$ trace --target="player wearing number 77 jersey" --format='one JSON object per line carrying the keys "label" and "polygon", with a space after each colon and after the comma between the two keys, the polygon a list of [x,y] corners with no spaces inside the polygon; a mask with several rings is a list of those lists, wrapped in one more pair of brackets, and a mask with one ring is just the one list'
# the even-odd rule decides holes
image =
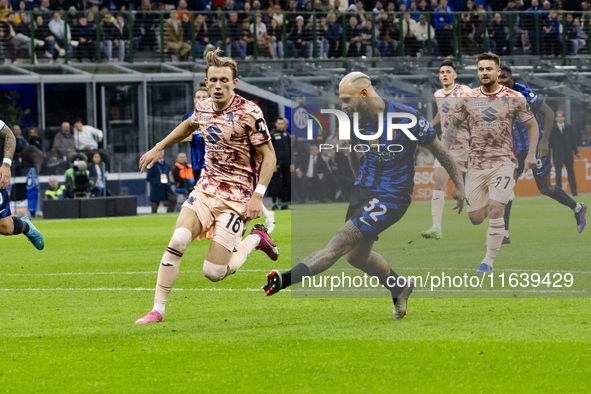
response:
{"label": "player wearing number 77 jersey", "polygon": [[487,253],[475,273],[484,273],[492,271],[493,264],[502,243],[504,232],[504,221],[503,217],[506,204],[514,197],[513,190],[515,183],[514,174],[517,164],[513,148],[513,125],[516,117],[522,122],[528,131],[530,145],[524,164],[525,171],[536,166],[536,149],[539,133],[538,124],[525,99],[520,93],[499,84],[498,78],[501,72],[499,56],[491,53],[484,53],[478,56],[477,69],[481,86],[466,93],[456,106],[445,140],[447,147],[453,142],[458,131],[458,126],[465,121],[469,121],[470,129],[468,169],[466,177],[466,200],[468,216],[474,225],[480,225],[488,215],[489,225],[487,233]]}
{"label": "player wearing number 77 jersey", "polygon": [[163,140],[140,158],[140,170],[151,167],[158,159],[162,149],[182,141],[200,127],[205,141],[205,170],[197,185],[183,205],[176,224],[174,232],[160,263],[153,310],[144,317],[135,322],[138,324],[161,322],[169,294],[178,275],[181,259],[186,249],[194,239],[200,240],[205,237],[207,230],[215,224],[213,237],[203,265],[203,274],[214,283],[236,272],[255,248],[263,251],[273,260],[278,259],[278,251],[275,243],[268,235],[264,226],[257,224],[246,238],[242,240],[243,229],[249,219],[258,218],[263,211],[263,195],[272,176],[276,163],[274,150],[262,112],[258,106],[234,93],[237,82],[237,64],[232,58],[216,56],[220,49],[207,53],[207,62],[205,83],[212,97],[196,102],[194,114],[178,126]]}
{"label": "player wearing number 77 jersey", "polygon": [[[379,279],[381,284],[390,290],[394,302],[393,319],[401,319],[406,312],[407,301],[414,287],[412,282],[398,276],[389,266],[386,259],[372,250],[374,242],[378,239],[378,235],[400,220],[410,205],[414,186],[414,155],[417,145],[424,146],[432,152],[449,174],[455,185],[452,194],[457,201],[456,209],[461,212],[463,206],[464,190],[462,178],[453,158],[441,142],[425,118],[412,108],[385,100],[376,93],[368,76],[360,72],[352,72],[344,77],[339,86],[339,93],[344,111],[358,114],[358,131],[368,136],[376,135],[378,130],[387,130],[387,117],[392,114],[397,115],[397,119],[402,118],[401,123],[408,124],[408,128],[395,131],[392,140],[384,131],[379,138],[368,141],[352,140],[351,145],[363,144],[370,149],[359,159],[353,151],[348,157],[356,179],[352,197],[346,216],[346,222],[331,239],[325,248],[310,255],[292,269],[282,274],[275,269],[267,274],[267,282],[263,287],[267,296],[274,294],[287,287],[302,281],[304,276],[316,275],[328,269],[344,254],[350,264]],[[391,152],[382,147],[392,145],[403,146],[402,151]]]}

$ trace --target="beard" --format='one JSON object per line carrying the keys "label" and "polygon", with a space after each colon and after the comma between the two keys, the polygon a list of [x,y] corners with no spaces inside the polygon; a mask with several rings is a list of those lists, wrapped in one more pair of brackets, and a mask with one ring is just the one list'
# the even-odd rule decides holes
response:
{"label": "beard", "polygon": [[494,85],[497,81],[498,80],[493,77],[489,77],[487,82],[486,83],[481,81],[481,83],[483,86],[488,88]]}

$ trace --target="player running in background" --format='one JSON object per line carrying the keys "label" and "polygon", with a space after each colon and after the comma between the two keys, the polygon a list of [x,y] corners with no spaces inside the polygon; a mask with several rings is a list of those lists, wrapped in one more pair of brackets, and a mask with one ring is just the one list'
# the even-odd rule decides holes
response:
{"label": "player running in background", "polygon": [[19,218],[11,215],[9,198],[6,189],[10,184],[12,159],[14,155],[16,147],[16,139],[11,129],[0,119],[0,222],[0,234],[5,235],[13,235],[24,234],[38,250],[44,249],[44,240],[41,234],[32,223],[28,217]]}
{"label": "player running in background", "polygon": [[[182,141],[200,127],[206,144],[205,170],[196,187],[182,207],[170,242],[160,263],[153,310],[146,316],[136,321],[136,324],[161,322],[168,296],[177,277],[182,256],[189,244],[195,239],[202,239],[209,228],[215,223],[213,238],[203,265],[203,274],[212,281],[219,281],[238,270],[253,249],[262,250],[273,260],[278,259],[278,251],[275,243],[267,234],[263,225],[257,224],[246,238],[242,240],[243,229],[247,220],[259,217],[263,210],[263,195],[275,169],[275,157],[268,130],[260,107],[233,92],[237,83],[237,63],[230,58],[217,56],[219,49],[208,52],[205,83],[212,97],[196,103],[194,114],[178,126],[166,137],[140,158],[140,172],[150,167],[158,160],[161,150]],[[263,157],[263,162],[259,176],[257,171]]]}
{"label": "player running in background", "polygon": [[[183,142],[190,142],[191,152],[191,160],[195,181],[197,182],[201,175],[202,169],[204,168],[205,142],[200,129],[198,128],[192,135],[186,138]],[[209,93],[207,87],[200,87],[194,91],[193,102],[195,106],[201,100],[209,98]],[[184,114],[182,120],[184,121],[193,115],[194,111]]]}
{"label": "player running in background", "polygon": [[[458,97],[462,97],[466,92],[472,90],[468,86],[456,84],[455,79],[457,78],[456,67],[452,60],[445,60],[440,64],[439,74],[439,78],[442,84],[442,89],[437,90],[434,94],[437,104],[438,112],[431,125],[433,126],[440,122],[442,133],[441,139],[444,140],[446,135],[446,130],[450,121],[450,117],[453,113],[453,107],[457,104]],[[437,159],[434,161],[434,186],[432,198],[432,212],[433,224],[432,228],[421,233],[424,238],[429,238],[440,239],[442,236],[442,219],[445,200],[445,193],[450,177]],[[469,149],[468,143],[469,137],[469,132],[467,123],[461,126],[459,131],[455,140],[449,148],[450,153],[454,159],[456,164],[462,173],[466,174]]]}
{"label": "player running in background", "polygon": [[517,118],[522,122],[529,135],[530,146],[524,161],[525,171],[536,166],[535,155],[539,132],[537,123],[533,113],[529,109],[523,95],[498,83],[500,71],[500,57],[491,53],[483,53],[478,56],[477,69],[481,86],[468,92],[465,98],[461,99],[455,109],[446,136],[445,145],[450,146],[454,141],[462,122],[470,122],[470,150],[466,180],[466,200],[468,215],[474,225],[480,225],[488,215],[489,225],[487,233],[487,253],[475,273],[483,273],[492,271],[493,264],[502,243],[504,224],[503,216],[506,204],[514,197],[513,190],[515,183],[514,174],[517,164],[513,149],[513,124]]}
{"label": "player running in background", "polygon": [[[339,93],[344,111],[359,114],[359,129],[367,135],[375,135],[378,129],[387,130],[385,115],[382,120],[383,124],[379,126],[377,115],[397,113],[401,115],[410,114],[417,120],[404,131],[396,130],[393,140],[388,140],[385,131],[379,139],[370,142],[371,149],[360,158],[354,154],[349,154],[349,160],[356,179],[352,198],[346,216],[346,221],[329,242],[325,248],[310,255],[292,269],[284,273],[273,270],[267,274],[267,283],[262,287],[268,297],[287,287],[302,281],[302,277],[316,275],[328,269],[344,254],[350,264],[379,279],[381,284],[390,290],[394,302],[393,319],[403,318],[407,308],[407,301],[415,284],[404,278],[398,281],[398,275],[388,264],[385,258],[372,250],[378,235],[400,220],[410,205],[414,186],[414,154],[418,144],[430,150],[448,172],[455,185],[452,195],[457,201],[456,209],[461,212],[463,206],[464,188],[460,173],[453,158],[437,137],[432,128],[423,116],[412,108],[385,100],[376,93],[368,76],[360,72],[352,72],[344,77],[339,85]],[[395,154],[378,148],[398,143],[405,149]],[[401,122],[411,123],[411,118],[403,116]],[[364,142],[355,138],[351,145]]]}
{"label": "player running in background", "polygon": [[[193,134],[182,141],[185,142],[190,142],[191,160],[195,182],[198,182],[205,164],[204,158],[205,154],[205,142],[201,131],[198,127]],[[205,87],[200,87],[194,91],[193,102],[195,106],[201,100],[209,98],[209,90]],[[207,231],[206,235],[207,239],[212,239],[214,227],[213,226]],[[194,111],[192,111],[183,115],[182,121],[184,121],[193,115]]]}
{"label": "player running in background", "polygon": [[[543,194],[572,209],[575,217],[578,233],[582,232],[586,225],[586,205],[582,203],[577,203],[566,193],[561,188],[551,184],[551,168],[548,143],[554,119],[554,111],[534,92],[526,86],[515,82],[510,68],[506,66],[501,66],[501,73],[498,80],[500,84],[516,91],[523,95],[536,118],[538,125],[544,125],[539,131],[540,137],[537,149],[536,166],[532,171],[539,191]],[[529,148],[529,139],[525,128],[522,122],[516,120],[514,126],[514,144],[517,154],[518,166],[515,178],[517,180],[524,170],[524,161]],[[505,229],[503,244],[510,244],[509,229],[509,223],[512,201],[511,199],[506,206],[504,215]]]}

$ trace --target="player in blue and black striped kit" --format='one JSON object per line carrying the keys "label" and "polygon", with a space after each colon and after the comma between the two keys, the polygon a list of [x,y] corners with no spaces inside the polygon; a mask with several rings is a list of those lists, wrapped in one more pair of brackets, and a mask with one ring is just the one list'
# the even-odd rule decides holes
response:
{"label": "player in blue and black striped kit", "polygon": [[[554,117],[554,112],[538,95],[526,86],[515,82],[510,68],[506,66],[501,66],[501,73],[499,77],[499,83],[522,94],[526,98],[527,102],[535,116],[539,126],[540,136],[537,151],[537,166],[533,170],[534,178],[539,191],[543,194],[570,208],[574,211],[578,233],[582,232],[586,224],[586,204],[578,203],[560,188],[551,183],[551,167],[548,143]],[[514,124],[514,144],[517,155],[518,165],[515,180],[517,180],[524,170],[524,161],[529,148],[528,135],[524,125],[517,119]],[[512,200],[505,207],[505,233],[502,244],[507,244],[511,242],[509,236],[509,222]]]}
{"label": "player in blue and black striped kit", "polygon": [[[412,292],[414,284],[402,277],[402,282],[383,257],[372,250],[374,242],[378,240],[378,235],[400,220],[410,205],[414,186],[414,155],[417,145],[424,146],[432,152],[449,174],[455,186],[452,195],[458,202],[454,209],[463,210],[464,188],[461,174],[452,157],[443,145],[426,119],[414,109],[385,100],[376,93],[368,76],[358,71],[345,76],[339,86],[339,94],[345,111],[359,114],[359,132],[363,135],[375,135],[379,129],[379,113],[383,114],[382,136],[374,140],[352,137],[351,146],[360,146],[366,152],[359,158],[354,151],[348,157],[356,179],[353,193],[346,217],[346,222],[337,232],[325,248],[310,255],[291,270],[282,274],[276,269],[267,274],[267,282],[263,288],[268,296],[301,281],[303,277],[317,275],[330,267],[345,254],[350,264],[379,279],[380,283],[390,290],[394,302],[393,319],[401,319],[406,311],[408,298]],[[387,115],[394,114],[401,115],[392,122],[398,124],[392,139],[387,139]],[[388,146],[396,152],[389,152]]]}
{"label": "player in blue and black striped kit", "polygon": [[[201,132],[198,128],[197,131],[184,142],[190,142],[191,150],[191,161],[195,182],[199,180],[202,169],[205,167],[204,161],[205,149],[205,143]],[[209,97],[209,93],[206,87],[199,87],[194,93],[193,100],[194,104],[201,100]],[[184,121],[193,115],[194,110],[192,112],[185,114],[181,120]]]}
{"label": "player in blue and black striped kit", "polygon": [[12,159],[14,155],[16,147],[16,139],[11,129],[0,119],[0,235],[13,235],[24,234],[38,250],[44,249],[44,240],[42,235],[32,223],[28,217],[19,218],[11,215],[9,200],[6,189],[10,184]]}

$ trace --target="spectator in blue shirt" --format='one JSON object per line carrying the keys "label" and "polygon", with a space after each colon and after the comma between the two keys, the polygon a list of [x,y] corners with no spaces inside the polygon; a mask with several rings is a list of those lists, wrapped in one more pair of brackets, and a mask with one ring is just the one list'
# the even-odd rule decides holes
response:
{"label": "spectator in blue shirt", "polygon": [[441,0],[440,5],[434,12],[434,19],[436,31],[436,35],[438,39],[440,55],[444,57],[451,55],[453,50],[452,44],[453,36],[453,19],[452,8],[448,6],[448,0]]}

